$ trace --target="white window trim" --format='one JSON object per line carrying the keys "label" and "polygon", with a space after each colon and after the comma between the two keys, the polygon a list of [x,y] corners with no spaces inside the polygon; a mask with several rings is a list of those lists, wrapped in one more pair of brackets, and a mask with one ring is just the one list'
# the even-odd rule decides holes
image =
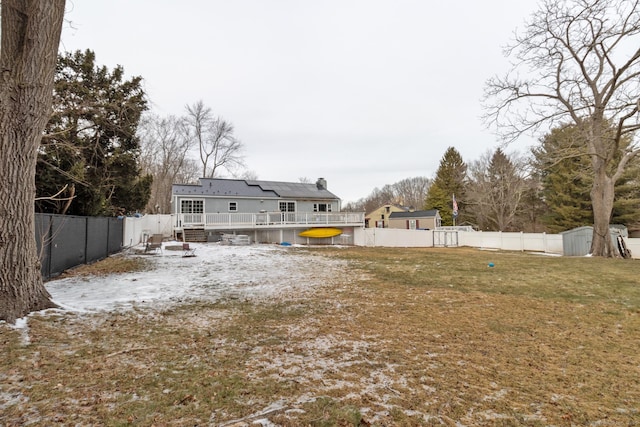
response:
{"label": "white window trim", "polygon": [[[279,207],[280,212],[297,212],[297,202],[293,200],[280,200],[278,204],[278,209]],[[285,203],[287,208],[287,210],[282,210],[281,208],[281,204],[284,203]],[[293,211],[289,210],[288,211],[289,204],[293,204],[294,211],[293,209]]]}
{"label": "white window trim", "polygon": [[188,212],[191,213],[204,214],[205,206],[205,200],[202,198],[181,198],[180,200],[179,209],[181,214],[186,213],[182,211],[183,207],[183,202],[187,201],[192,202],[201,202],[202,204],[202,212]]}
{"label": "white window trim", "polygon": [[[328,213],[333,211],[332,208],[332,203],[322,202],[324,203],[314,203],[313,206],[313,212],[324,212]],[[320,210],[320,205],[325,205],[325,210],[323,211]]]}
{"label": "white window trim", "polygon": [[[234,201],[230,201],[229,203],[228,201],[228,211],[231,212],[238,212],[238,202]],[[232,210],[232,204],[234,208]]]}

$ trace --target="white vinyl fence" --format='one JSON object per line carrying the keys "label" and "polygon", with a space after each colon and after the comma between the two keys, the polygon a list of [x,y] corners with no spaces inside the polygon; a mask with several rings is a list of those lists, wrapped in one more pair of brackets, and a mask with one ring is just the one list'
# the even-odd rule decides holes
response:
{"label": "white vinyl fence", "polygon": [[127,247],[136,245],[145,241],[146,237],[156,234],[161,234],[165,237],[171,237],[173,234],[172,215],[145,215],[141,217],[125,217],[124,228],[123,246]]}
{"label": "white vinyl fence", "polygon": [[459,246],[467,246],[481,248],[522,251],[531,251],[562,255],[563,253],[563,240],[562,235],[558,234],[534,233],[512,232],[487,232],[458,232],[458,236]]}
{"label": "white vinyl fence", "polygon": [[464,231],[434,230],[413,230],[369,228],[365,229],[356,229],[354,244],[358,246],[414,247],[431,247],[438,246],[443,247],[466,246],[491,249],[534,251],[561,255],[563,251],[562,235],[557,234],[508,232],[486,232]]}
{"label": "white vinyl fence", "polygon": [[[356,229],[354,235],[354,245],[358,246],[407,247],[447,247],[464,246],[488,249],[526,251],[563,255],[563,238],[561,234],[510,232],[453,231],[447,230],[413,230],[368,228],[366,229]],[[640,238],[624,238],[626,246],[630,250],[633,259],[640,259]]]}
{"label": "white vinyl fence", "polygon": [[366,246],[373,247],[377,246],[386,247],[433,247],[434,245],[432,232],[428,230],[411,230],[383,228],[356,228],[354,231],[354,245],[359,246]]}
{"label": "white vinyl fence", "polygon": [[632,258],[635,259],[640,259],[640,238],[624,238],[627,247],[631,252]]}

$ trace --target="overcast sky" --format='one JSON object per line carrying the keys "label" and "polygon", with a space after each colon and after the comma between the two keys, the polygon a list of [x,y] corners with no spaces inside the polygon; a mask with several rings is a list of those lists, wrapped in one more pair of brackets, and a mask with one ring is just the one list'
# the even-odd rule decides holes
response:
{"label": "overcast sky", "polygon": [[[98,64],[111,68],[121,64],[128,76],[143,76],[153,112],[162,115],[184,115],[186,105],[200,100],[235,126],[235,135],[244,143],[246,165],[259,179],[297,182],[302,176],[315,182],[318,177],[327,178],[329,190],[347,202],[368,196],[374,188],[415,176],[433,177],[446,148],[453,145],[469,163],[498,145],[498,138],[482,124],[480,99],[486,79],[509,68],[501,51],[537,6],[536,0],[464,0],[453,2],[414,0],[67,0],[67,12],[60,50],[93,49]],[[523,152],[533,139],[522,141],[508,150]]]}

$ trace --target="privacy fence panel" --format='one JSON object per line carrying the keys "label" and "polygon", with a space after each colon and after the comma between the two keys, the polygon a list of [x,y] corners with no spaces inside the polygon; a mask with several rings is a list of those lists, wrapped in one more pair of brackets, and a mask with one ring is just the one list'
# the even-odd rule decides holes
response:
{"label": "privacy fence panel", "polygon": [[108,249],[109,233],[109,218],[103,217],[95,217],[91,218],[87,218],[86,227],[86,236],[91,238],[87,238],[86,247],[86,257],[88,262],[106,257],[109,253]]}
{"label": "privacy fence panel", "polygon": [[35,218],[35,235],[39,258],[41,263],[41,273],[43,278],[49,278],[51,247],[49,237],[49,231],[51,224],[51,216],[49,215],[40,214],[36,213]]}
{"label": "privacy fence panel", "polygon": [[41,269],[43,278],[49,278],[57,275],[68,269],[81,264],[97,261],[121,250],[122,244],[123,222],[115,218],[97,217],[86,217],[44,214],[36,214],[36,239],[42,264]]}
{"label": "privacy fence panel", "polygon": [[123,249],[124,245],[123,241],[124,229],[124,222],[122,219],[114,218],[108,218],[108,226],[109,230],[108,234],[107,249],[109,255],[119,252]]}
{"label": "privacy fence panel", "polygon": [[81,217],[57,216],[53,216],[51,223],[51,257],[49,277],[52,275],[56,275],[69,268],[86,263],[86,245],[88,241],[87,236],[86,223],[86,219]]}

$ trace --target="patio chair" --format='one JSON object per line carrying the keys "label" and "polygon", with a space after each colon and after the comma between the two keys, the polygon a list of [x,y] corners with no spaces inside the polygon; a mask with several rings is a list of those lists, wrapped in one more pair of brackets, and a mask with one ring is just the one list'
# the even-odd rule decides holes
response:
{"label": "patio chair", "polygon": [[190,243],[184,243],[182,244],[183,252],[183,257],[195,257],[195,248],[191,248],[189,244]]}
{"label": "patio chair", "polygon": [[158,252],[162,253],[162,249],[163,235],[161,234],[153,234],[147,241],[145,247],[145,253],[152,252]]}

